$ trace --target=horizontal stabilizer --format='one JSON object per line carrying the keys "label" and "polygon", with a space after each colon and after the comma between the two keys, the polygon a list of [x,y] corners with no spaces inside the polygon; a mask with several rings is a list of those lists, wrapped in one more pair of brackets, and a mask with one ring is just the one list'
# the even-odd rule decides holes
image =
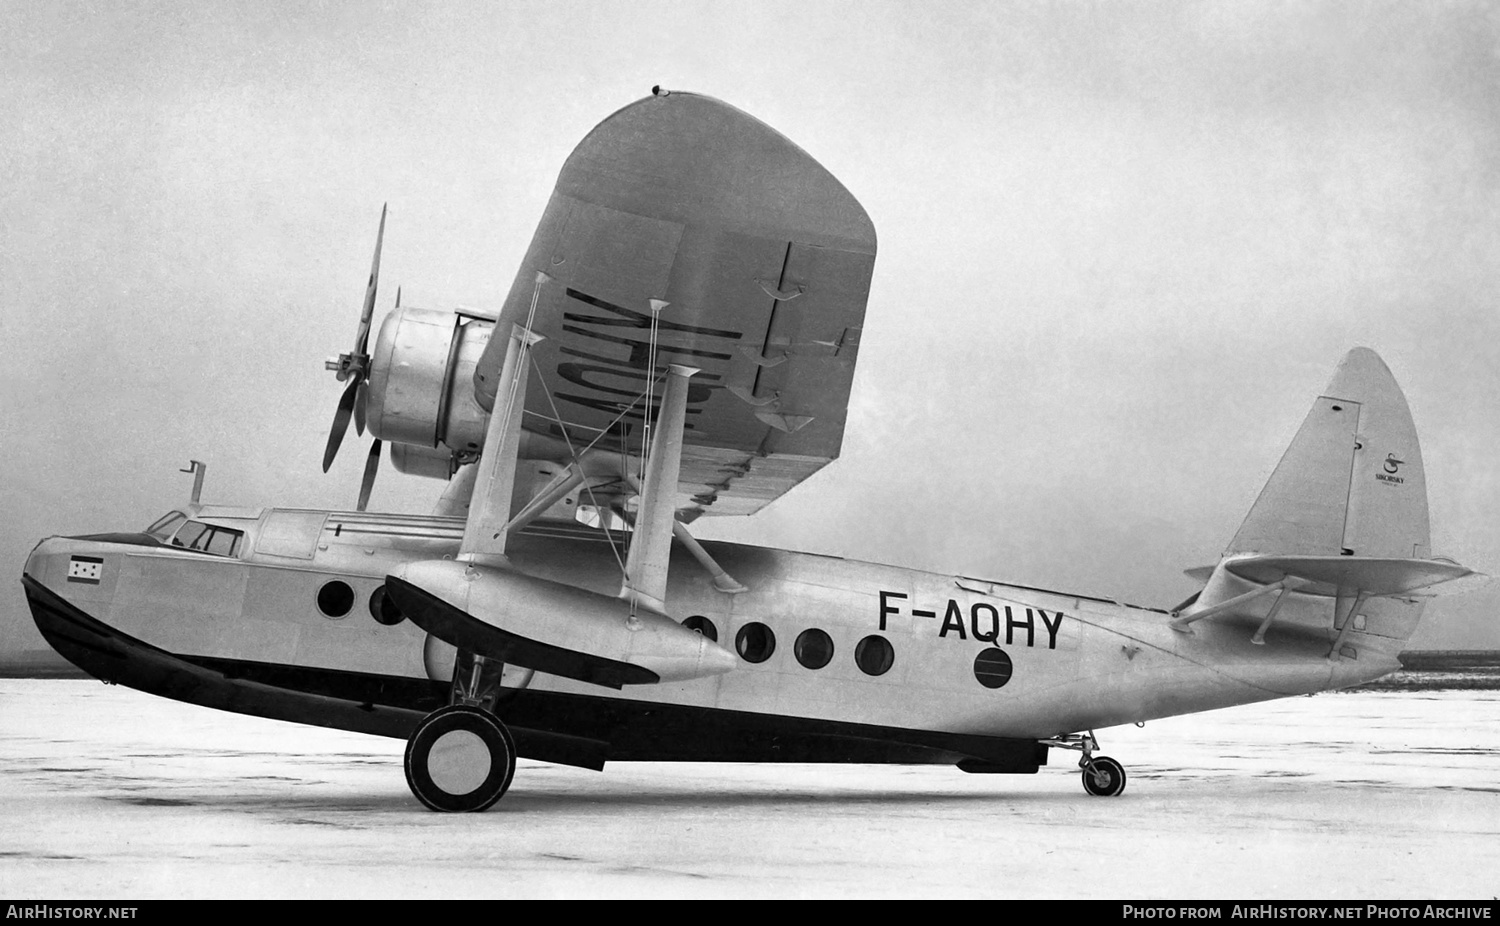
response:
{"label": "horizontal stabilizer", "polygon": [[1229,559],[1223,564],[1227,571],[1248,581],[1267,586],[1289,577],[1303,580],[1308,583],[1297,589],[1300,593],[1331,597],[1341,594],[1362,593],[1369,597],[1413,596],[1424,597],[1468,591],[1489,581],[1490,577],[1447,560],[1336,556],[1272,555]]}
{"label": "horizontal stabilizer", "polygon": [[390,575],[386,581],[387,593],[403,614],[419,627],[453,646],[504,662],[551,674],[618,689],[627,684],[654,684],[660,680],[657,674],[644,668],[535,641],[482,621],[418,587]]}

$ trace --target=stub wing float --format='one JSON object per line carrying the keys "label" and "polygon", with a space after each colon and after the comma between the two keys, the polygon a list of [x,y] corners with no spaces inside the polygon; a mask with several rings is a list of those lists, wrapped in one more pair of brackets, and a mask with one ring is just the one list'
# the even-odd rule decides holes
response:
{"label": "stub wing float", "polygon": [[[875,254],[875,232],[859,203],[816,161],[769,127],[725,104],[697,95],[656,93],[605,119],[570,155],[501,311],[492,314],[395,306],[370,344],[385,215],[352,349],[328,365],[344,384],[324,460],[331,463],[351,423],[374,436],[356,511],[221,507],[194,501],[139,532],[47,538],[29,556],[23,580],[36,622],[56,650],[98,678],[210,707],[406,739],[407,784],[433,810],[484,810],[508,791],[518,756],[600,770],[613,760],[945,763],[973,773],[1036,773],[1054,748],[1077,750],[1087,792],[1115,796],[1126,786],[1123,766],[1095,752],[1101,727],[1359,684],[1391,672],[1429,597],[1476,583],[1480,576],[1429,551],[1425,474],[1408,406],[1385,365],[1368,349],[1349,352],[1199,593],[1172,611],[998,582],[734,544],[698,542],[689,527],[698,516],[753,513],[838,456]],[[434,515],[364,512],[384,445],[399,470],[452,480]]]}

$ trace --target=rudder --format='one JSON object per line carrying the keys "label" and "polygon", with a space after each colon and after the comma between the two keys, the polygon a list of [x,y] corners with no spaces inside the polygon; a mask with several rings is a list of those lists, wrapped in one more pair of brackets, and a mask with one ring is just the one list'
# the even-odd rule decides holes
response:
{"label": "rudder", "polygon": [[1416,629],[1427,597],[1470,589],[1487,578],[1447,559],[1431,557],[1425,474],[1416,432],[1406,400],[1390,371],[1373,351],[1357,347],[1343,358],[1326,390],[1320,395],[1200,593],[1173,612],[1172,628],[1187,632],[1194,622],[1213,619],[1255,624],[1251,642],[1263,645],[1273,624],[1293,633],[1314,633],[1326,641],[1328,658],[1356,660],[1362,649],[1373,646],[1379,656],[1369,667],[1377,675],[1395,666],[1395,654]]}
{"label": "rudder", "polygon": [[1383,361],[1370,349],[1356,348],[1344,356],[1327,388],[1318,398],[1224,555],[1255,554],[1421,558],[1429,557],[1429,525],[1425,476],[1415,427],[1403,393]]}

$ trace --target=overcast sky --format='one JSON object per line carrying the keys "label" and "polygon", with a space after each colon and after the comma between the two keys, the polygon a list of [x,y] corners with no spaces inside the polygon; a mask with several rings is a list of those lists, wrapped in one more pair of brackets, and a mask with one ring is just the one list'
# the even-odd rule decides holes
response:
{"label": "overcast sky", "polygon": [[[188,496],[190,457],[209,461],[206,501],[348,508],[356,498],[364,448],[352,441],[325,477],[320,456],[341,387],[321,363],[351,345],[380,207],[390,202],[378,319],[401,284],[405,303],[499,307],[565,156],[595,123],[659,85],[717,96],[781,130],[836,174],[871,213],[880,242],[842,459],[751,520],[699,524],[698,534],[884,561],[1170,606],[1196,589],[1180,570],[1216,561],[1341,355],[1357,344],[1378,350],[1408,393],[1427,463],[1435,551],[1500,573],[1500,314],[1500,6],[1480,3],[667,3],[281,4],[9,3],[0,10],[0,395],[0,563],[17,579],[27,550],[45,534],[140,528]],[[1500,591],[1434,607],[1414,645],[1500,647]],[[371,507],[427,511],[442,488],[385,467]],[[15,581],[0,598],[0,648],[40,645]]]}

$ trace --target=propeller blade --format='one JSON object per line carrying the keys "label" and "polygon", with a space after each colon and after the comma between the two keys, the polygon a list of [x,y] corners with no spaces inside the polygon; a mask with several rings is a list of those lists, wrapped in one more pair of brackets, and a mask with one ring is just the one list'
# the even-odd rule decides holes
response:
{"label": "propeller blade", "polygon": [[357,434],[362,436],[366,429],[367,382],[367,378],[360,378],[354,406],[354,421]]}
{"label": "propeller blade", "polygon": [[387,210],[387,205],[383,204],[382,211],[366,294],[355,342],[357,354],[366,354],[371,320],[375,304],[382,243]]}
{"label": "propeller blade", "polygon": [[359,380],[350,380],[340,399],[325,451],[323,470],[327,472],[336,455],[347,430],[354,405],[359,384]]}
{"label": "propeller blade", "polygon": [[382,442],[377,438],[373,443],[366,461],[357,507],[357,511],[365,511],[368,503],[378,469],[382,447]]}

